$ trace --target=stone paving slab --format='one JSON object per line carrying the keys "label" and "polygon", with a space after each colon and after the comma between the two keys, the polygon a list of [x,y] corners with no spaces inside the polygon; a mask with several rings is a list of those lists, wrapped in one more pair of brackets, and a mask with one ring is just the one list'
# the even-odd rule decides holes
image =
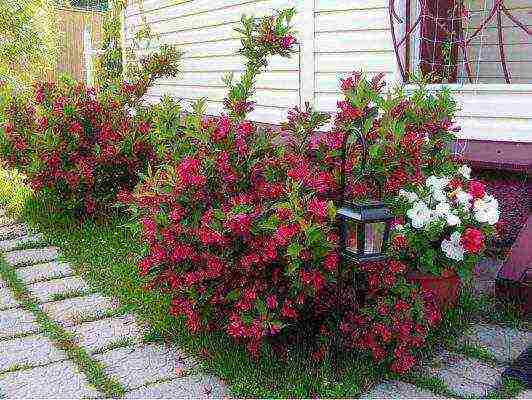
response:
{"label": "stone paving slab", "polygon": [[0,311],[0,339],[9,338],[20,334],[37,333],[40,329],[35,320],[33,314],[20,308],[7,310]]}
{"label": "stone paving slab", "polygon": [[40,302],[45,302],[53,300],[54,295],[60,295],[66,293],[72,292],[89,291],[89,287],[82,278],[75,276],[68,277],[44,281],[35,283],[28,286],[30,293]]}
{"label": "stone paving slab", "polygon": [[4,240],[13,239],[23,236],[28,235],[29,231],[28,227],[24,224],[15,224],[17,225],[6,226],[0,227],[0,240]]}
{"label": "stone paving slab", "polygon": [[0,227],[13,225],[17,223],[17,222],[14,218],[7,216],[4,215],[0,216]]}
{"label": "stone paving slab", "polygon": [[22,338],[16,338],[2,341],[0,345],[0,373],[11,368],[23,366],[34,366],[46,364],[57,361],[67,359],[66,353],[54,346],[50,339],[41,334],[27,336]]}
{"label": "stone paving slab", "polygon": [[442,398],[429,391],[421,389],[411,384],[399,381],[388,381],[377,385],[370,391],[364,394],[359,398],[364,399],[393,399],[397,398],[412,399],[417,398],[421,399]]}
{"label": "stone paving slab", "polygon": [[484,347],[491,351],[498,361],[508,363],[516,358],[530,346],[532,346],[532,332],[523,331],[511,328],[492,325],[482,324],[473,326],[464,336],[461,340],[462,343]]}
{"label": "stone paving slab", "polygon": [[131,346],[116,349],[100,354],[95,355],[94,358],[102,362],[106,367],[106,373],[115,378],[128,390],[135,389],[159,381],[174,379],[180,377],[186,368],[193,366],[193,362],[187,362],[184,354],[178,350],[176,346],[170,346],[162,344],[143,344],[139,345]]}
{"label": "stone paving slab", "polygon": [[8,286],[3,286],[1,287],[0,288],[0,310],[4,310],[9,308],[13,308],[18,306],[18,302],[15,299],[11,290]]}
{"label": "stone paving slab", "polygon": [[59,255],[59,250],[55,247],[46,247],[44,248],[35,249],[19,250],[13,251],[5,253],[4,256],[6,263],[12,267],[16,267],[35,264],[47,262],[56,260]]}
{"label": "stone paving slab", "polygon": [[67,360],[48,365],[4,374],[0,378],[0,387],[4,395],[8,398],[73,398],[94,397],[99,395],[99,392],[89,386],[83,373],[79,372],[72,361]]}
{"label": "stone paving slab", "polygon": [[107,318],[83,323],[67,329],[69,332],[73,333],[76,338],[77,343],[86,350],[91,353],[100,350],[104,347],[108,346],[122,339],[129,339],[140,343],[142,339],[142,333],[131,314],[126,316]]}
{"label": "stone paving slab", "polygon": [[56,261],[49,262],[21,267],[16,270],[18,276],[22,281],[28,285],[39,281],[73,275],[72,267],[68,263]]}
{"label": "stone paving slab", "polygon": [[444,381],[451,391],[461,396],[465,396],[482,397],[493,391],[501,383],[501,375],[504,370],[502,367],[493,367],[477,360],[463,356],[459,354],[443,351],[430,361],[428,366],[424,369],[426,373],[438,377]]}
{"label": "stone paving slab", "polygon": [[51,318],[65,327],[75,325],[85,318],[97,318],[103,316],[106,311],[110,311],[116,308],[116,302],[109,298],[104,297],[98,294],[93,294],[88,296],[72,298],[59,301],[45,303],[41,305],[41,310]]}
{"label": "stone paving slab", "polygon": [[134,399],[184,399],[213,399],[226,397],[228,393],[227,388],[216,378],[203,375],[191,375],[165,382],[158,383],[127,392],[123,398]]}
{"label": "stone paving slab", "polygon": [[5,240],[0,241],[0,251],[4,252],[11,251],[21,246],[29,243],[40,242],[44,239],[43,235],[39,234],[34,234],[32,235],[25,235],[15,239],[11,239]]}

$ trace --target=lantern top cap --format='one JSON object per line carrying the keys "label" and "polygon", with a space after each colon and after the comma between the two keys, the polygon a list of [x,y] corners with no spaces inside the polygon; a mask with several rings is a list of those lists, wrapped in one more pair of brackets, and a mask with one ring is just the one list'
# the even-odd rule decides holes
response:
{"label": "lantern top cap", "polygon": [[394,216],[390,210],[380,201],[371,200],[361,203],[354,202],[349,204],[344,204],[338,211],[339,218],[350,219],[362,222],[383,222],[388,221],[394,218]]}

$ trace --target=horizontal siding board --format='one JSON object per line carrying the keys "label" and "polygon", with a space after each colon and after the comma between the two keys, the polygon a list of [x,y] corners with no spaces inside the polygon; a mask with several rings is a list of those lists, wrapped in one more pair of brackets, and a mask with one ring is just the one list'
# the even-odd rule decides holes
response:
{"label": "horizontal siding board", "polygon": [[316,13],[316,32],[330,32],[349,31],[362,30],[389,29],[389,13],[387,9],[376,9],[372,10],[363,10],[341,11],[330,13]]}
{"label": "horizontal siding board", "polygon": [[[294,0],[270,0],[266,2],[256,2],[241,4],[234,0],[231,5],[221,8],[199,14],[184,15],[182,9],[182,5],[155,10],[144,14],[147,24],[164,24],[170,21],[182,30],[199,28],[199,27],[220,25],[225,23],[238,22],[243,14],[259,17],[271,14],[277,9],[287,8],[294,5]],[[133,25],[138,24],[138,19],[133,15],[127,23]]]}
{"label": "horizontal siding board", "polygon": [[[190,72],[193,71],[243,71],[245,60],[242,56],[214,56],[216,57],[202,58],[183,58],[181,61],[181,70]],[[284,58],[279,56],[275,56],[270,59],[268,70],[298,71],[298,60],[297,56],[292,58]]]}
{"label": "horizontal siding board", "polygon": [[[156,84],[147,92],[151,96],[159,96],[168,95],[175,98],[192,98],[197,99],[205,97],[210,100],[222,102],[225,97],[227,92],[225,88],[203,86],[199,86],[195,88],[160,85]],[[297,90],[267,90],[257,89],[255,94],[252,99],[257,105],[284,108],[292,107],[299,102],[299,94]]]}
{"label": "horizontal siding board", "polygon": [[[532,93],[528,94],[524,93],[516,94],[506,93],[487,93],[483,94],[467,93],[458,93],[454,96],[461,106],[460,116],[468,116],[483,117],[488,116],[492,118],[528,118],[532,120]],[[532,124],[531,126],[531,135],[532,133]]]}
{"label": "horizontal siding board", "polygon": [[461,138],[483,140],[498,140],[522,142],[532,142],[532,119],[489,118],[470,117],[468,118],[461,117],[456,119],[461,128],[461,130],[458,135]]}
{"label": "horizontal siding board", "polygon": [[[215,87],[225,87],[222,79],[226,74],[214,72],[188,72],[184,73],[180,73],[177,78],[169,79],[160,79],[156,82],[161,85],[190,86],[200,85]],[[298,71],[286,72],[273,71],[261,74],[257,79],[257,88],[262,89],[270,88],[279,89],[298,90],[299,86],[299,75]],[[234,80],[238,79],[243,73],[234,73]]]}
{"label": "horizontal siding board", "polygon": [[361,70],[367,72],[395,72],[396,66],[396,61],[395,54],[390,50],[385,52],[374,52],[323,54],[316,54],[316,72],[350,72],[356,70]]}
{"label": "horizontal siding board", "polygon": [[344,32],[340,33],[336,32],[325,32],[317,33],[315,39],[315,48],[316,52],[339,52],[362,51],[381,51],[385,50],[392,51],[393,47],[390,31],[386,29],[381,31],[360,31]]}
{"label": "horizontal siding board", "polygon": [[[162,32],[156,24],[152,30],[155,33],[160,35],[160,40],[162,43],[173,44],[185,44],[200,43],[212,41],[218,41],[230,39],[237,39],[241,36],[234,29],[238,26],[238,22],[237,23],[229,24],[211,27],[206,27],[193,30],[181,31],[178,30]],[[137,31],[129,28],[126,31],[126,42],[131,40],[131,39]]]}
{"label": "horizontal siding board", "polygon": [[316,11],[328,11],[351,10],[357,10],[368,9],[383,8],[388,6],[389,0],[340,0],[342,1],[334,0],[316,0],[315,5]]}

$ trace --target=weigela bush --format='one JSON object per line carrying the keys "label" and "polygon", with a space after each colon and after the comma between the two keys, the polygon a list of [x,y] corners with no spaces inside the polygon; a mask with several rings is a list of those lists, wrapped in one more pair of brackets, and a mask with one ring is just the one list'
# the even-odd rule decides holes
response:
{"label": "weigela bush", "polygon": [[176,52],[171,48],[164,48],[160,54],[153,54],[146,58],[144,73],[135,83],[124,82],[121,87],[100,93],[97,88],[86,87],[80,83],[64,81],[36,83],[33,101],[29,103],[15,98],[6,108],[6,119],[0,139],[0,154],[10,165],[18,168],[28,176],[30,184],[36,192],[55,199],[65,208],[76,212],[89,214],[113,204],[117,193],[121,188],[130,190],[138,183],[138,175],[156,157],[152,146],[156,140],[151,133],[151,127],[147,121],[132,116],[130,110],[139,100],[153,81],[159,77],[177,74]]}
{"label": "weigela bush", "polygon": [[[366,308],[357,308],[355,295],[345,296],[342,310],[352,312],[333,319],[336,308],[334,295],[338,276],[346,280],[355,266],[345,265],[340,274],[336,207],[341,190],[342,142],[348,137],[347,196],[360,198],[369,195],[375,188],[356,179],[362,146],[353,139],[360,133],[371,150],[367,167],[386,185],[385,200],[390,203],[411,179],[424,180],[426,176],[454,168],[446,145],[454,134],[449,131],[454,104],[446,94],[432,96],[421,90],[409,99],[399,92],[382,94],[382,75],[370,81],[356,73],[342,82],[345,99],[339,102],[333,128],[327,132],[320,131],[330,117],[309,107],[292,109],[280,132],[270,134],[244,118],[254,108],[251,101],[256,75],[266,67],[268,55],[289,56],[295,44],[289,24],[293,11],[289,10],[263,19],[243,18],[243,54],[247,57],[246,71],[236,84],[228,77],[227,115],[205,116],[200,101],[186,117],[176,141],[165,144],[166,162],[146,176],[131,198],[123,195],[138,215],[147,252],[139,264],[140,274],[148,277],[151,288],[172,293],[171,313],[184,319],[190,333],[208,329],[224,330],[230,337],[245,344],[252,354],[258,355],[265,340],[295,331],[308,321],[323,338],[316,357],[325,356],[327,339],[339,327],[333,323],[345,319],[345,331],[348,339],[352,318],[370,313],[383,302],[403,309],[402,316],[412,322],[412,331],[401,325],[395,329],[389,346],[381,346],[384,351],[397,351],[397,357],[375,357],[379,361],[396,362],[398,372],[410,369],[411,345],[422,346],[422,331],[437,323],[440,315],[425,295],[405,282],[406,264],[374,264],[371,277],[385,275],[377,290],[370,290],[365,297]],[[360,339],[355,346],[346,339],[345,344],[357,349],[372,350],[372,341]],[[169,120],[158,115],[157,130],[168,131]],[[172,103],[167,99],[158,109],[165,115],[171,113]],[[383,321],[373,314],[363,330]],[[359,272],[368,275],[364,265]]]}

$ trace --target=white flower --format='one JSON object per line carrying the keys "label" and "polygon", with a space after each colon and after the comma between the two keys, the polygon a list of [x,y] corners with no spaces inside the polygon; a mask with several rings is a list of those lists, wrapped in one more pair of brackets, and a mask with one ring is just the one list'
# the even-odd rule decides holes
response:
{"label": "white flower", "polygon": [[432,194],[432,198],[436,201],[439,202],[446,202],[447,200],[447,196],[443,190],[436,189]]}
{"label": "white flower", "polygon": [[442,240],[441,247],[442,250],[448,258],[452,259],[456,261],[462,261],[464,256],[464,250],[460,243],[460,232],[454,232],[451,236],[449,240],[447,239]]}
{"label": "white flower", "polygon": [[438,203],[434,211],[435,215],[438,217],[444,218],[449,226],[455,226],[460,224],[461,222],[458,216],[454,215],[451,210],[450,205],[449,203],[445,202],[442,202]]}
{"label": "white flower", "polygon": [[468,210],[470,209],[471,205],[472,195],[460,189],[456,193],[456,198],[458,203],[462,206]]}
{"label": "white flower", "polygon": [[405,197],[408,201],[412,203],[418,200],[419,198],[417,194],[413,192],[405,191],[407,190],[400,189],[398,194],[403,197]]}
{"label": "white flower", "polygon": [[468,166],[464,164],[459,168],[458,173],[468,180],[471,178],[471,168]]}
{"label": "white flower", "polygon": [[396,224],[398,225],[395,225],[393,229],[397,231],[402,231],[404,229],[404,225],[400,224]]}
{"label": "white flower", "polygon": [[432,212],[423,201],[417,201],[413,206],[407,213],[408,218],[410,218],[412,226],[417,229],[421,229],[432,220],[433,216]]}
{"label": "white flower", "polygon": [[449,203],[445,202],[441,202],[437,204],[434,211],[435,211],[435,214],[439,217],[443,217],[450,213],[450,207]]}
{"label": "white flower", "polygon": [[498,208],[498,201],[491,196],[485,196],[484,199],[478,199],[474,202],[473,206],[473,210],[475,218],[478,222],[483,223],[488,223],[489,225],[493,225],[497,223],[499,219],[500,214]]}
{"label": "white flower", "polygon": [[450,179],[445,177],[440,178],[436,176],[432,175],[426,179],[426,185],[432,193],[436,192],[441,191],[447,186],[450,181]]}
{"label": "white flower", "polygon": [[456,226],[461,224],[461,221],[459,217],[451,213],[448,213],[446,216],[446,220],[448,225],[451,226]]}

